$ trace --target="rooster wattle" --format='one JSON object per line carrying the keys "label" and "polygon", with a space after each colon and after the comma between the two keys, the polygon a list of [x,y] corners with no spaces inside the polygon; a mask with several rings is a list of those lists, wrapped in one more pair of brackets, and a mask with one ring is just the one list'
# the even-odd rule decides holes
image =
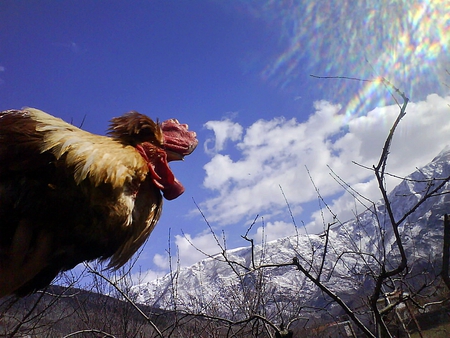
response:
{"label": "rooster wattle", "polygon": [[174,176],[168,165],[169,161],[182,159],[193,151],[197,145],[196,134],[174,119],[158,124],[146,116],[133,111],[112,119],[108,137],[91,134],[37,109],[27,108],[22,110],[9,110],[0,113],[0,297],[14,293],[21,296],[47,286],[59,272],[70,269],[79,263],[96,259],[109,260],[109,267],[118,268],[128,261],[148,237],[160,217],[162,205],[162,195],[169,200],[178,197],[185,189]]}

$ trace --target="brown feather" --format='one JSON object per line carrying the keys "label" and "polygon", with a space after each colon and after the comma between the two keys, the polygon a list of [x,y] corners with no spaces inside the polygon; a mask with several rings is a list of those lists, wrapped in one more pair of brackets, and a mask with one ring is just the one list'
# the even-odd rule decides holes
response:
{"label": "brown feather", "polygon": [[139,113],[134,111],[130,111],[122,116],[118,117],[112,119],[110,127],[108,131],[108,135],[128,145],[135,145],[144,142],[149,142],[157,146],[161,147],[163,146],[164,138],[160,125],[145,115]]}
{"label": "brown feather", "polygon": [[[20,262],[32,261],[34,255],[42,245],[40,239],[44,238],[49,247],[47,260],[39,260],[39,271],[22,283],[17,284],[16,294],[23,295],[45,286],[60,272],[71,268],[82,261],[96,259],[109,260],[109,267],[118,268],[128,260],[146,240],[160,217],[162,206],[161,187],[167,189],[169,198],[174,198],[182,192],[182,186],[173,176],[165,160],[161,161],[160,155],[164,153],[164,135],[160,125],[144,115],[134,112],[112,119],[108,137],[91,134],[37,109],[27,108],[23,110],[11,110],[0,113],[0,220],[0,273],[15,262],[13,257],[21,241],[28,245]],[[182,156],[191,153],[197,144],[194,132],[187,132],[187,126],[178,124],[174,126],[184,133],[174,148]],[[168,175],[168,179],[157,176]]]}

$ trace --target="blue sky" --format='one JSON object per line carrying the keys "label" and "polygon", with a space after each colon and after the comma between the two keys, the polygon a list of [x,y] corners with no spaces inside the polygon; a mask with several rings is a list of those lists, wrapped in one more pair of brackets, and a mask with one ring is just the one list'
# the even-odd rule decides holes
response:
{"label": "blue sky", "polygon": [[450,41],[450,6],[447,1],[272,1],[268,0],[78,1],[5,1],[0,2],[0,101],[2,110],[27,106],[36,107],[95,133],[104,134],[110,119],[132,109],[161,120],[176,118],[198,133],[198,149],[182,163],[172,163],[172,169],[187,191],[175,201],[166,201],[162,217],[146,246],[136,266],[148,272],[148,279],[167,272],[169,231],[172,251],[178,248],[181,265],[188,265],[203,257],[189,242],[212,255],[218,248],[197,208],[197,204],[219,236],[224,231],[229,248],[246,245],[240,238],[255,217],[260,215],[250,233],[259,241],[263,236],[268,240],[296,233],[284,197],[289,201],[299,231],[320,232],[323,226],[317,195],[306,170],[342,222],[362,211],[331,177],[329,167],[358,190],[375,200],[379,198],[370,172],[353,165],[352,160],[370,166],[376,162],[381,145],[398,110],[390,91],[378,81],[368,82],[340,79],[317,79],[309,75],[353,77],[363,79],[387,78],[413,101],[393,145],[390,171],[402,176],[431,160],[448,142],[450,127],[448,58]]}

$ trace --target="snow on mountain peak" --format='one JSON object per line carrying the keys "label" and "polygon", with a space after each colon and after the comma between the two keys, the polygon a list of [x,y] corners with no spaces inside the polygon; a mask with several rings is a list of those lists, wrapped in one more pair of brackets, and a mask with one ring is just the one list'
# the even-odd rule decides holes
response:
{"label": "snow on mountain peak", "polygon": [[[151,282],[135,286],[133,290],[137,293],[139,302],[170,309],[175,306],[179,309],[201,312],[209,311],[213,308],[222,314],[231,312],[231,303],[246,302],[262,284],[266,292],[272,293],[272,301],[264,302],[264,311],[275,311],[276,302],[286,305],[294,302],[311,306],[316,306],[323,301],[323,295],[316,286],[293,266],[271,267],[253,270],[253,265],[288,264],[296,257],[314,276],[321,272],[321,281],[335,292],[349,295],[366,292],[365,287],[373,274],[378,270],[378,262],[386,259],[389,264],[395,265],[398,260],[398,251],[385,204],[381,201],[374,204],[372,209],[362,213],[354,219],[334,227],[330,230],[327,247],[326,260],[322,262],[326,239],[325,233],[318,235],[301,235],[283,238],[256,246],[252,256],[251,246],[226,251],[225,257],[220,254],[201,261],[189,267],[183,268]],[[430,263],[442,253],[443,213],[450,213],[450,194],[435,194],[408,216],[399,228],[405,249],[410,256],[409,260],[423,260]],[[428,193],[450,175],[450,146],[446,146],[430,163],[412,173],[389,193],[390,204],[396,220],[400,219]],[[449,190],[448,181],[439,192]]]}

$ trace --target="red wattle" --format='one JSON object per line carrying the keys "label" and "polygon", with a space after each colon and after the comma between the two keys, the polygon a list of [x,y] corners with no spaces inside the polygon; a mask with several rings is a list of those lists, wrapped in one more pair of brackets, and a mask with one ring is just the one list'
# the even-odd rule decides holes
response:
{"label": "red wattle", "polygon": [[165,151],[158,148],[152,148],[152,156],[148,158],[148,152],[146,152],[143,144],[136,146],[137,151],[141,154],[148,164],[149,171],[155,185],[162,191],[163,195],[167,200],[171,200],[176,198],[184,192],[184,188],[182,184],[175,178],[173,173],[170,168],[167,159],[167,155]]}

